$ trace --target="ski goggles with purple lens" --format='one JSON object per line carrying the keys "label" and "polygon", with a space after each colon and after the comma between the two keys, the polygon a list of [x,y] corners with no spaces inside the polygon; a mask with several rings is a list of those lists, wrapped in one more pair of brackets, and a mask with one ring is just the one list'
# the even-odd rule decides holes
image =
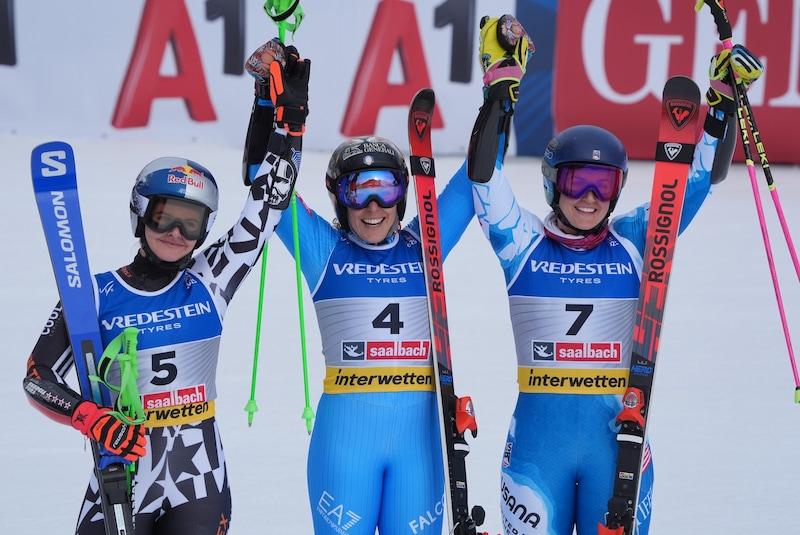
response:
{"label": "ski goggles with purple lens", "polygon": [[556,189],[562,194],[574,199],[578,199],[584,196],[588,191],[592,190],[599,200],[606,202],[616,199],[621,192],[623,181],[623,171],[619,168],[603,165],[575,163],[567,163],[558,166],[556,176]]}
{"label": "ski goggles with purple lens", "polygon": [[357,172],[341,176],[338,181],[337,196],[338,201],[348,208],[360,209],[365,208],[373,199],[380,207],[387,208],[394,206],[404,199],[406,194],[406,178],[400,171],[382,169]]}
{"label": "ski goggles with purple lens", "polygon": [[195,203],[171,197],[154,197],[150,199],[144,218],[145,225],[158,233],[165,233],[178,226],[182,235],[189,240],[197,240],[204,234],[207,218],[207,209]]}

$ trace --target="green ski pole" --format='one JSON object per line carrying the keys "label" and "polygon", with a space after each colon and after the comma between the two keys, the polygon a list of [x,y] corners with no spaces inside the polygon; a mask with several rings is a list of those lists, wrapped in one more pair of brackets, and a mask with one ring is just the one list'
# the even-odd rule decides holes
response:
{"label": "green ski pole", "polygon": [[292,210],[292,219],[294,242],[294,249],[298,303],[302,361],[304,385],[305,406],[301,417],[305,420],[308,433],[311,434],[313,423],[314,413],[310,403],[307,358],[303,299],[302,288],[302,276],[299,243],[299,236],[297,212],[297,203],[296,194],[293,193],[291,202]]}
{"label": "green ski pole", "polygon": [[[297,30],[305,15],[299,5],[299,0],[267,0],[262,8],[278,27],[280,41],[285,44],[285,34],[287,27],[292,34]],[[260,350],[260,339],[262,320],[264,290],[265,286],[268,246],[268,242],[264,244],[263,252],[257,314],[257,320],[251,381],[250,397],[245,406],[245,410],[248,414],[248,426],[252,425],[254,414],[258,409],[255,397],[257,378],[258,359]],[[307,427],[310,433],[310,421],[307,414],[310,409],[308,401],[308,384],[305,351],[305,340],[302,307],[300,313],[301,321],[301,342],[303,349],[303,358],[304,380],[306,395],[306,409],[302,416],[307,419]],[[296,202],[293,194],[292,203],[293,221],[296,217]],[[299,242],[297,232],[295,232],[294,237],[295,250],[297,251]],[[295,20],[292,24],[286,22],[293,14]],[[299,260],[296,260],[296,266],[299,274]],[[312,410],[310,418],[314,418]]]}
{"label": "green ski pole", "polygon": [[[117,398],[112,413],[130,425],[142,424],[147,422],[137,384],[138,370],[136,357],[137,353],[137,340],[139,329],[132,327],[128,327],[110,342],[103,352],[98,364],[98,370],[101,376],[90,376],[90,380],[102,382],[111,390],[117,393]],[[109,384],[107,376],[115,359],[119,365],[120,375],[120,385]],[[135,471],[135,463],[130,463],[127,467],[128,485],[130,489],[132,475]]]}

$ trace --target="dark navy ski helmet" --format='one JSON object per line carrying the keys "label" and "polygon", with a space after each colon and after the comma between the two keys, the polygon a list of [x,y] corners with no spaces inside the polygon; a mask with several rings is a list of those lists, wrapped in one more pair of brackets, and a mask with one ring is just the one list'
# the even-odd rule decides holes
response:
{"label": "dark navy ski helmet", "polygon": [[[593,125],[579,125],[565,129],[554,137],[546,147],[542,161],[543,182],[546,201],[554,210],[558,204],[561,192],[557,189],[557,171],[559,166],[563,164],[583,164],[604,165],[622,170],[622,181],[619,189],[620,193],[627,177],[628,167],[627,153],[621,141],[609,131]],[[618,192],[615,197],[611,199],[609,213],[615,208],[619,197]]]}

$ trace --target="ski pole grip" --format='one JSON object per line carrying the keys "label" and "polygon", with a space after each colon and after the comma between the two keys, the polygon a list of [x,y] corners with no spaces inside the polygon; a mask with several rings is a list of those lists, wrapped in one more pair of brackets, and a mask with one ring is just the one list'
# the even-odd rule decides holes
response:
{"label": "ski pole grip", "polygon": [[722,0],[699,0],[696,6],[696,11],[700,11],[703,3],[707,4],[711,10],[716,25],[718,30],[720,41],[730,43],[732,36],[732,29]]}
{"label": "ski pole grip", "polygon": [[137,337],[139,329],[134,327],[128,327],[123,330],[123,353],[130,355],[136,355],[138,338]]}

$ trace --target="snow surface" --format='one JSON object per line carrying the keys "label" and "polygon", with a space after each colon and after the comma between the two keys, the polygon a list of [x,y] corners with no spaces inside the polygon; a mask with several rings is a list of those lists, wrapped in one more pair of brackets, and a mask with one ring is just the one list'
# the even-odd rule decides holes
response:
{"label": "snow surface", "polygon": [[[678,242],[660,357],[650,430],[656,477],[651,535],[674,533],[797,534],[800,502],[796,489],[800,468],[796,454],[800,431],[800,407],[793,404],[794,382],[746,167],[738,164]],[[249,397],[259,283],[258,268],[247,281],[228,311],[219,372],[218,417],[226,450],[234,503],[232,533],[312,533],[305,481],[305,459],[309,438],[301,416],[305,405],[294,263],[275,239],[269,247],[257,395],[259,409],[250,428],[244,407]],[[0,135],[0,156],[6,169],[6,193],[0,197],[0,223],[7,233],[0,290],[6,358],[0,360],[0,398],[6,406],[2,447],[4,490],[0,508],[5,533],[72,533],[92,461],[81,434],[52,422],[29,406],[21,387],[26,358],[58,297],[30,185],[29,158],[34,145],[51,140]],[[473,396],[480,430],[468,459],[471,502],[486,506],[488,533],[500,533],[498,478],[507,425],[516,396],[515,357],[501,269],[475,221],[446,262],[446,282],[457,394]],[[130,261],[137,247],[129,229],[128,196],[133,179],[147,161],[166,154],[199,160],[216,174],[223,195],[215,230],[220,233],[236,220],[245,192],[240,178],[241,150],[229,147],[100,140],[66,139],[75,149],[90,261],[94,271],[112,270]],[[759,167],[758,186],[761,190],[788,320],[795,332],[800,311],[800,288]],[[508,161],[508,172],[521,203],[540,214],[546,213],[537,158],[519,158]],[[333,214],[322,183],[328,154],[305,154],[298,189],[308,204],[331,218]],[[315,409],[324,371],[313,306],[303,284],[310,399]],[[793,235],[800,233],[800,179],[796,166],[772,168]],[[653,164],[634,161],[618,212],[648,200]],[[462,161],[452,156],[436,161],[441,186]]]}

